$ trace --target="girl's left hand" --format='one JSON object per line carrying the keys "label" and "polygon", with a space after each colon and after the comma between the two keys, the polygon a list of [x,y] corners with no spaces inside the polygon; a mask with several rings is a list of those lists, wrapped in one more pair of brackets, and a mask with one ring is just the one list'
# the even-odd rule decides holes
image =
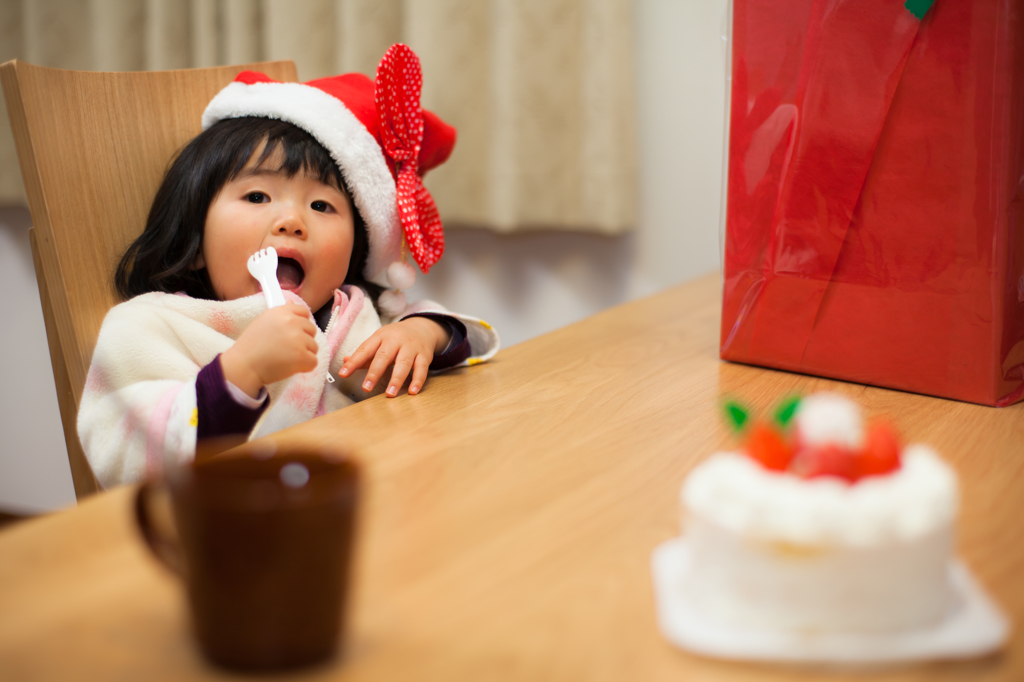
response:
{"label": "girl's left hand", "polygon": [[385,394],[389,397],[395,397],[411,371],[412,376],[408,392],[412,396],[420,391],[426,379],[429,367],[435,353],[443,350],[450,340],[450,334],[444,326],[425,317],[412,317],[382,327],[361,344],[351,355],[345,358],[339,376],[343,378],[350,376],[357,369],[368,367],[362,389],[367,392],[371,391],[390,365],[395,364]]}

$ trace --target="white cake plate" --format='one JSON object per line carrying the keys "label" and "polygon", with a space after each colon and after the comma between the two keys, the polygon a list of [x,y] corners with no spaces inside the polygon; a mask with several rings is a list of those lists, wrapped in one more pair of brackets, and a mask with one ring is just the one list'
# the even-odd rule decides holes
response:
{"label": "white cake plate", "polygon": [[954,559],[949,564],[950,579],[955,597],[949,612],[943,620],[926,628],[886,633],[804,633],[757,630],[733,627],[709,619],[688,603],[681,586],[691,554],[683,537],[664,542],[653,550],[651,559],[658,620],[661,632],[672,643],[691,652],[712,657],[729,659],[818,663],[879,664],[900,663],[936,659],[952,659],[982,656],[998,649],[1008,637],[1008,622],[961,562]]}

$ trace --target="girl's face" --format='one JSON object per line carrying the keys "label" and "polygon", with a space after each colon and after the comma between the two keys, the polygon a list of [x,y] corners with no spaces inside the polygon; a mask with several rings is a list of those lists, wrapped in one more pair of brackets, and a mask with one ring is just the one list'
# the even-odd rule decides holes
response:
{"label": "girl's face", "polygon": [[353,248],[354,226],[352,208],[348,196],[336,187],[322,183],[301,171],[289,179],[283,171],[271,170],[280,166],[280,152],[276,152],[258,169],[255,164],[261,151],[257,151],[237,177],[225,184],[208,209],[204,230],[202,253],[195,268],[206,267],[215,292],[220,300],[232,300],[260,293],[261,287],[248,271],[247,262],[251,255],[261,249],[274,246],[279,256],[278,278],[283,289],[294,291],[314,312],[332,299],[334,290],[344,282]]}

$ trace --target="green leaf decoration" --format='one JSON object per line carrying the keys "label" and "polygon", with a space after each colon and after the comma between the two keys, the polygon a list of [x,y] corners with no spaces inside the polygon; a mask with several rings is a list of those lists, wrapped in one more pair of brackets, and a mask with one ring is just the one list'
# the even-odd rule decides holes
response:
{"label": "green leaf decoration", "polygon": [[750,413],[748,409],[736,402],[730,400],[723,405],[727,420],[734,432],[741,432],[750,417]]}
{"label": "green leaf decoration", "polygon": [[920,20],[922,20],[927,12],[933,4],[934,0],[906,0],[904,7],[908,10]]}
{"label": "green leaf decoration", "polygon": [[800,396],[791,396],[783,401],[778,407],[774,414],[774,421],[779,427],[785,429],[789,424],[795,414],[801,400]]}

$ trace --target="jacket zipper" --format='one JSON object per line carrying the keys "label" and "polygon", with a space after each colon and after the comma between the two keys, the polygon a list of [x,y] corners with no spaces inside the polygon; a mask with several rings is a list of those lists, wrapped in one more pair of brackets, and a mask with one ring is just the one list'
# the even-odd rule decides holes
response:
{"label": "jacket zipper", "polygon": [[[324,333],[325,337],[325,341],[329,339],[329,334],[338,316],[338,307],[334,306],[332,309],[332,314]],[[331,384],[336,383],[328,368],[327,375],[327,382]],[[330,365],[330,358],[327,364]]]}

